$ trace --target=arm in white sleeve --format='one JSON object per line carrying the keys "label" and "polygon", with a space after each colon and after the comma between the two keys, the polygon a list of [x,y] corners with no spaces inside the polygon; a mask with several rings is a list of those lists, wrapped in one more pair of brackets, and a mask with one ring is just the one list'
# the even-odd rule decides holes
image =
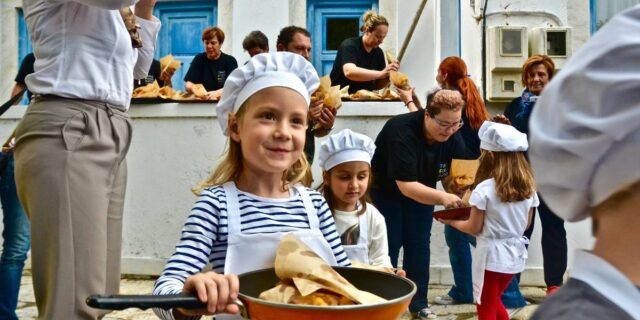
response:
{"label": "arm in white sleeve", "polygon": [[[126,6],[131,6],[135,4],[138,0],[72,0],[75,2],[86,5],[91,6],[97,7],[110,10],[117,10]],[[49,0],[45,2],[54,3],[58,3],[71,2],[71,0]]]}
{"label": "arm in white sleeve", "polygon": [[146,78],[152,62],[157,38],[161,24],[159,20],[154,16],[152,20],[148,20],[137,17],[136,21],[140,26],[139,32],[142,40],[143,46],[137,49],[138,53],[136,64],[135,64],[133,73],[134,79],[141,79]]}
{"label": "arm in white sleeve", "polygon": [[389,255],[388,250],[387,230],[385,220],[381,213],[371,204],[367,202],[367,210],[370,214],[369,229],[369,259],[371,265],[376,266],[392,268],[392,266]]}

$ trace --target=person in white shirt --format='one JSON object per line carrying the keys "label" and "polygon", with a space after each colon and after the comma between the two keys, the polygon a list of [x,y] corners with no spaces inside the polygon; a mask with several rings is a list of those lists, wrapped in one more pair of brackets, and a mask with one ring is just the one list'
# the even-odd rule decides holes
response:
{"label": "person in white shirt", "polygon": [[[223,132],[229,136],[229,146],[222,161],[207,180],[196,189],[199,197],[183,228],[181,239],[154,288],[154,295],[193,294],[208,306],[202,310],[153,310],[162,319],[181,319],[224,312],[237,313],[239,308],[232,302],[237,298],[239,287],[237,274],[273,267],[278,246],[282,237],[290,233],[305,243],[329,264],[345,266],[351,265],[340,242],[330,210],[319,193],[302,185],[310,173],[308,162],[303,153],[311,93],[319,87],[319,78],[313,66],[300,55],[288,52],[260,53],[231,73],[224,85],[224,94],[215,109]],[[238,315],[216,315],[216,319],[239,319]],[[209,261],[213,267],[213,271],[201,272]]]}
{"label": "person in white shirt", "polygon": [[[322,143],[319,153],[319,160],[323,173],[322,193],[332,211],[336,223],[336,227],[345,251],[352,262],[356,261],[362,263],[391,269],[392,267],[388,251],[387,232],[384,217],[368,200],[368,190],[371,179],[371,173],[370,162],[375,150],[375,144],[371,137],[345,129],[330,136]],[[400,273],[405,274],[401,269]]]}
{"label": "person in white shirt", "polygon": [[640,212],[637,207],[640,202],[640,66],[640,4],[610,19],[571,59],[543,92],[532,113],[530,122],[531,144],[529,155],[541,195],[553,211],[562,219],[572,222],[592,218],[594,242],[593,250],[580,250],[576,252],[569,279],[563,287],[540,305],[532,319],[599,319],[640,320]]}
{"label": "person in white shirt", "polygon": [[522,235],[531,222],[534,210],[539,204],[539,199],[535,191],[535,180],[524,154],[528,146],[526,134],[521,133],[512,126],[486,121],[480,128],[479,132],[481,153],[480,164],[476,177],[475,187],[470,198],[471,214],[468,220],[437,220],[476,237],[476,246],[473,251],[472,270],[473,293],[479,320],[508,320],[509,316],[500,298],[514,276],[524,270],[527,254],[528,239]]}
{"label": "person in white shirt", "polygon": [[[123,203],[126,183],[126,163],[124,159],[131,141],[131,123],[127,112],[135,78],[144,78],[149,69],[160,22],[151,15],[156,0],[76,0],[23,0],[23,9],[36,60],[33,73],[27,76],[25,82],[35,96],[16,130],[15,174],[19,197],[31,221],[33,283],[39,319],[99,319],[105,312],[86,307],[85,300],[90,294],[114,294],[119,291]],[[133,47],[133,42],[119,9],[127,8],[133,4],[143,46],[138,49]]]}

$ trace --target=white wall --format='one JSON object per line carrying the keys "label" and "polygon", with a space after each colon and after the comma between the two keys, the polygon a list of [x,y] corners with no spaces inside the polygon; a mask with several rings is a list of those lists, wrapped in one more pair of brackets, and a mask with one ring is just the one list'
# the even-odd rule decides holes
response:
{"label": "white wall", "polygon": [[[179,234],[180,228],[195,198],[190,192],[191,187],[208,175],[223,149],[225,142],[214,119],[213,106],[194,104],[169,104],[160,106],[136,105],[131,109],[135,130],[129,160],[129,182],[126,202],[123,253],[123,273],[157,274],[172,251]],[[252,30],[261,29],[269,38],[271,50],[275,50],[275,42],[279,30],[286,25],[306,26],[306,2],[293,0],[258,1],[252,0],[218,0],[218,25],[228,34],[222,50],[234,55],[241,64],[248,58],[241,45],[243,38]],[[588,0],[549,0],[525,1],[489,0],[487,25],[504,23],[534,25],[563,23],[573,26],[573,52],[589,38]],[[439,0],[429,0],[406,52],[400,70],[407,73],[422,101],[426,90],[435,84],[436,68],[440,61],[441,25],[450,21],[440,21]],[[0,60],[0,102],[7,98],[17,69],[17,34],[14,8],[20,5],[20,0],[3,0],[0,7],[0,47],[5,55]],[[336,125],[336,130],[347,127],[368,134],[374,138],[387,118],[406,111],[400,103],[367,104],[363,103],[348,103],[341,109]],[[481,66],[480,24],[473,18],[480,13],[469,6],[469,0],[461,0],[461,41],[462,58],[468,63],[473,80],[480,86]],[[379,9],[390,21],[390,32],[382,48],[398,52],[407,33],[420,0],[380,0]],[[448,258],[441,225],[435,222],[432,234],[432,281],[450,283],[451,279]],[[527,270],[523,279],[525,283],[542,283],[541,269],[540,230],[538,226],[532,240]],[[568,225],[570,250],[577,248],[589,248],[592,244],[589,222]],[[17,107],[0,118],[0,137],[7,136],[21,117],[24,109]],[[506,6],[508,10],[525,10],[538,12],[528,16],[499,14]],[[315,166],[314,175],[319,178],[319,169]],[[481,4],[484,0],[474,0]]]}
{"label": "white wall", "polygon": [[[564,27],[568,26],[572,28],[572,52],[577,51],[590,36],[589,27],[589,1],[581,0],[539,0],[535,1],[519,0],[489,0],[486,12],[486,22],[487,28],[498,25],[525,26],[529,28],[536,27]],[[469,0],[461,0],[462,48],[462,57],[468,64],[472,78],[479,88],[482,88],[482,35],[482,20],[478,18],[481,16],[484,0],[475,0],[476,8],[471,8]],[[492,112],[499,112],[503,110],[505,103],[491,103],[490,107]]]}
{"label": "white wall", "polygon": [[[216,119],[213,106],[208,104],[165,104],[161,105],[132,105],[130,112],[133,118],[134,130],[132,145],[127,157],[129,173],[125,205],[123,239],[123,273],[157,275],[162,269],[167,258],[171,255],[180,235],[180,230],[196,198],[189,189],[208,176],[225,147],[226,139],[222,134]],[[334,132],[347,127],[375,138],[385,122],[392,116],[406,112],[406,108],[399,102],[365,103],[360,102],[344,103],[340,110]],[[431,278],[433,283],[452,283],[452,279],[442,225],[434,221],[432,232]],[[542,284],[542,264],[540,244],[540,228],[536,228],[531,244],[527,269],[523,277],[523,284]],[[592,242],[589,233],[590,227],[587,223],[571,224],[568,231],[570,248],[589,248]],[[24,107],[20,106],[10,110],[0,118],[0,136],[8,136],[24,113]],[[317,185],[321,176],[316,160],[313,170]],[[315,144],[317,149],[324,139],[318,139]]]}
{"label": "white wall", "polygon": [[[406,73],[410,80],[410,84],[416,88],[416,93],[420,99],[424,104],[427,90],[435,86],[436,67],[441,59],[440,54],[440,36],[439,27],[440,21],[439,17],[436,13],[440,12],[438,5],[439,1],[430,0],[427,3],[417,25],[400,65],[400,71]],[[402,0],[397,3],[396,7],[397,31],[396,52],[399,53],[413,20],[415,14],[420,4],[421,0]],[[390,33],[395,29],[392,26]]]}

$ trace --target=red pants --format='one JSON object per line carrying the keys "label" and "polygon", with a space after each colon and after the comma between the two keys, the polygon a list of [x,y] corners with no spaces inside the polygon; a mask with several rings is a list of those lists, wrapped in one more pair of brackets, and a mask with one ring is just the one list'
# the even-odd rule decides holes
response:
{"label": "red pants", "polygon": [[507,274],[494,272],[485,270],[484,277],[484,282],[480,300],[481,300],[481,304],[476,304],[477,308],[478,320],[509,320],[509,316],[506,309],[502,303],[501,298],[502,294],[513,278],[514,274]]}

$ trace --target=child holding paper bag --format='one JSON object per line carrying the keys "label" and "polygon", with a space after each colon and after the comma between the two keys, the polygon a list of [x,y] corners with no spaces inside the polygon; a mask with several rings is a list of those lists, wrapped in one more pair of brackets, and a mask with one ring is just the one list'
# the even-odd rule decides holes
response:
{"label": "child holding paper bag", "polygon": [[522,236],[524,231],[531,222],[534,208],[538,206],[539,200],[535,191],[535,182],[530,168],[524,154],[528,146],[526,135],[521,133],[511,126],[486,121],[479,130],[481,152],[480,165],[476,178],[476,186],[469,201],[472,206],[471,217],[467,220],[437,220],[476,237],[477,244],[473,253],[472,270],[473,292],[479,319],[510,319],[500,297],[511,281],[514,275],[524,270],[527,254],[526,246],[528,239]]}
{"label": "child holding paper bag", "polygon": [[[330,210],[321,194],[300,185],[308,173],[308,163],[303,153],[310,95],[318,86],[318,77],[312,65],[301,56],[287,52],[257,54],[247,64],[233,71],[225,83],[224,90],[225,94],[216,109],[220,125],[229,138],[229,147],[224,158],[207,181],[201,184],[198,199],[183,228],[182,237],[155,286],[154,294],[196,294],[201,301],[207,304],[207,310],[156,310],[157,315],[164,319],[169,319],[224,312],[237,313],[237,305],[226,304],[237,298],[239,286],[236,274],[273,267],[277,247],[284,235],[293,234],[311,248],[330,265],[350,265],[339,239]],[[213,264],[213,271],[200,273],[207,263]]]}

